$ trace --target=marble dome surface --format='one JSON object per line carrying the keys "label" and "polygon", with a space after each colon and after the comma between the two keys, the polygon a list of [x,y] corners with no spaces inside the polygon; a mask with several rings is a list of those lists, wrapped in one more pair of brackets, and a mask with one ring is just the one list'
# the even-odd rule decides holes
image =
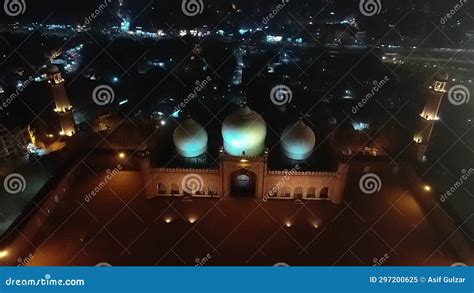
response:
{"label": "marble dome surface", "polygon": [[189,158],[199,156],[203,154],[207,151],[208,136],[207,132],[203,127],[203,126],[192,119],[187,119],[174,130],[173,140],[177,151],[181,156]]}
{"label": "marble dome surface", "polygon": [[264,151],[267,132],[266,124],[263,118],[258,114],[247,106],[243,106],[238,110],[228,116],[224,121],[222,128],[222,134],[224,142],[224,148],[227,153],[233,156],[255,156],[259,155]]}
{"label": "marble dome surface", "polygon": [[293,125],[288,126],[281,134],[281,144],[283,152],[287,157],[293,160],[304,160],[308,158],[312,153],[316,143],[316,137],[312,129],[308,126],[302,121],[299,121]]}

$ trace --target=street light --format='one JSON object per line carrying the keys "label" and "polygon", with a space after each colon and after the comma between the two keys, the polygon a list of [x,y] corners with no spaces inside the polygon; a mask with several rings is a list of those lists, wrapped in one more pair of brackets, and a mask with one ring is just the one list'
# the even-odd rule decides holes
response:
{"label": "street light", "polygon": [[427,185],[426,186],[425,184],[424,189],[426,192],[430,192],[432,190],[431,186]]}
{"label": "street light", "polygon": [[120,159],[125,159],[126,156],[125,153],[121,152],[122,153],[118,153],[120,154],[118,155]]}

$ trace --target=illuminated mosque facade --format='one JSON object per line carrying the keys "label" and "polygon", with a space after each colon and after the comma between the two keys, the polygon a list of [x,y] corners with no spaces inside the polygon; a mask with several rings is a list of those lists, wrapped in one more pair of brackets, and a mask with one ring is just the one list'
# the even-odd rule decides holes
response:
{"label": "illuminated mosque facade", "polygon": [[[291,164],[292,168],[270,169],[268,165],[270,153],[265,144],[267,133],[267,125],[263,118],[249,107],[245,105],[225,118],[221,130],[223,145],[219,150],[216,166],[211,168],[187,167],[152,167],[150,163],[149,152],[143,150],[139,155],[141,159],[141,171],[143,175],[145,184],[145,193],[147,198],[162,197],[195,197],[212,198],[253,197],[260,201],[275,200],[323,200],[338,204],[342,203],[344,190],[348,172],[348,165],[342,161],[338,163],[335,171],[327,172],[305,171],[302,167],[305,163],[307,158],[315,154],[316,136],[313,130],[301,120],[289,126],[283,130],[280,136],[281,152]],[[173,134],[173,140],[176,153],[183,161],[194,162],[205,160],[209,139],[208,132],[201,124],[189,118],[176,127]]]}

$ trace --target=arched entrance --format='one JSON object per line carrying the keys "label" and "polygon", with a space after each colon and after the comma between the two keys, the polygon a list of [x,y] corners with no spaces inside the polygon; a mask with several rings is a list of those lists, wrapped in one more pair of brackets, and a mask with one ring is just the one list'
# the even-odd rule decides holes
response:
{"label": "arched entrance", "polygon": [[231,196],[236,197],[254,197],[256,190],[256,174],[246,169],[239,169],[241,170],[234,171],[231,175],[230,182]]}
{"label": "arched entrance", "polygon": [[318,196],[322,199],[329,199],[329,189],[327,187],[323,187],[325,188],[322,188],[320,192],[320,196]]}

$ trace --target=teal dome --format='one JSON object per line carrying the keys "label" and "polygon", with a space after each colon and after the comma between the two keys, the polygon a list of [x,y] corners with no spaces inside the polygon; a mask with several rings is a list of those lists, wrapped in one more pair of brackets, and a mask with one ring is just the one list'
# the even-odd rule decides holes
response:
{"label": "teal dome", "polygon": [[188,119],[185,121],[175,129],[173,137],[174,142],[177,152],[182,156],[188,158],[196,157],[202,155],[207,151],[208,135],[204,127],[192,119]]}
{"label": "teal dome", "polygon": [[224,121],[222,128],[222,134],[224,142],[224,148],[227,153],[233,156],[256,156],[261,154],[265,147],[265,142],[267,131],[266,124],[262,117],[247,106],[244,106],[227,117]]}
{"label": "teal dome", "polygon": [[316,143],[316,138],[313,130],[302,121],[298,121],[297,123],[288,127],[282,132],[281,137],[281,144],[283,152],[287,157],[293,160],[304,160],[308,158],[312,153]]}

